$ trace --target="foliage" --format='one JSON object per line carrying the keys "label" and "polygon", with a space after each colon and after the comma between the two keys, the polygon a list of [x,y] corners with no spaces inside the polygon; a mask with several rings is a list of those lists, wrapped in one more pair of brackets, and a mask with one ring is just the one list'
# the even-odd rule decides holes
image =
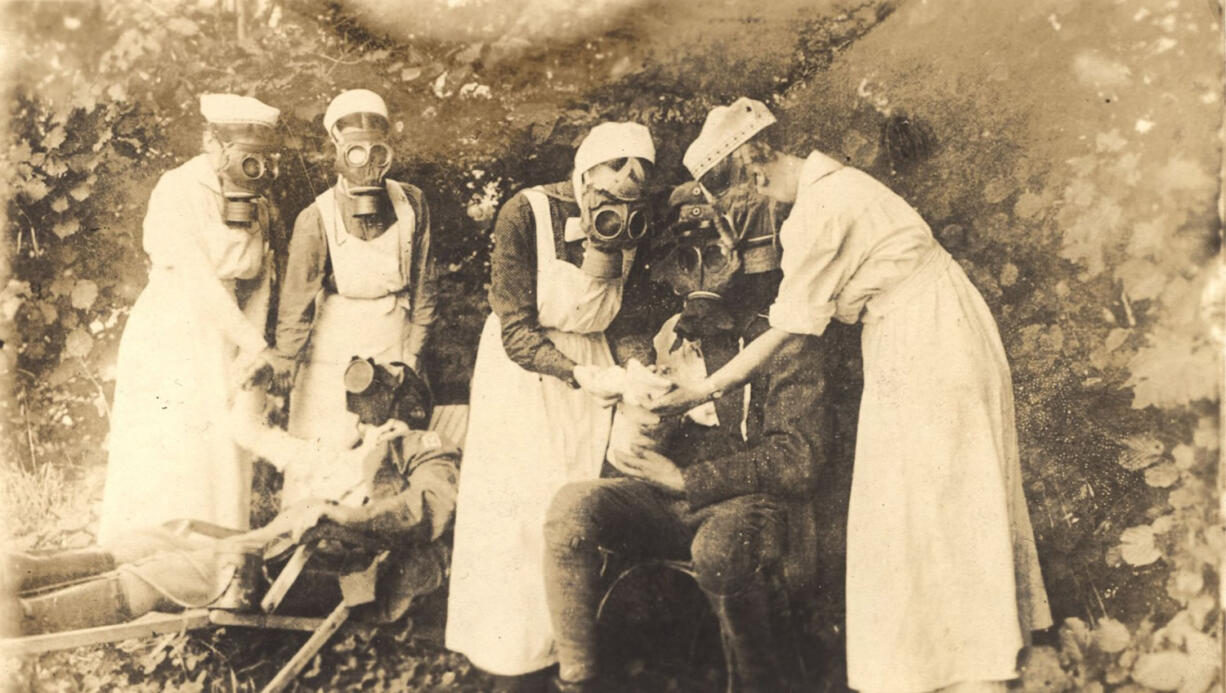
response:
{"label": "foliage", "polygon": [[[1218,22],[1195,0],[1161,4],[1123,0],[1109,8],[1002,0],[989,10],[968,0],[927,3],[776,3],[749,11],[747,3],[665,3],[602,34],[537,45],[540,27],[491,16],[492,34],[429,35],[448,4],[484,13],[486,2],[432,2],[413,29],[393,10],[358,1],[357,12],[304,0],[255,3],[245,22],[207,2],[103,0],[89,5],[28,5],[9,11],[14,77],[0,162],[12,277],[0,275],[0,373],[15,391],[0,411],[5,506],[21,510],[8,532],[29,548],[76,545],[89,538],[90,501],[98,495],[118,342],[128,310],[145,282],[140,219],[156,177],[195,153],[199,143],[197,95],[211,90],[250,93],[282,108],[285,157],[277,201],[287,222],[330,182],[332,152],[319,124],[326,101],[344,87],[365,86],[384,94],[394,115],[395,177],[416,183],[428,193],[444,270],[442,331],[432,350],[444,397],[463,398],[485,307],[490,226],[497,206],[521,186],[561,178],[578,137],[599,118],[630,118],[649,124],[657,138],[661,177],[679,179],[681,153],[710,105],[744,94],[766,99],[783,114],[776,136],[794,151],[819,147],[875,174],[915,205],[993,307],[1014,374],[1019,440],[1042,566],[1058,624],[1027,656],[1023,682],[1028,690],[1204,691],[1221,678],[1208,652],[1218,650],[1222,616],[1216,589],[1225,539],[1216,506],[1221,329],[1223,292],[1214,192],[1221,77]],[[84,650],[21,669],[38,688],[162,687],[244,689],[268,678],[294,645],[231,632],[126,646]],[[487,682],[406,626],[346,633],[317,661],[306,687],[483,687]],[[938,146],[931,158],[903,171],[890,159],[880,133],[902,113],[923,124]],[[832,349],[851,374],[839,387],[840,455],[851,455],[855,426],[855,334]],[[824,622],[812,630],[837,644],[837,629]]]}

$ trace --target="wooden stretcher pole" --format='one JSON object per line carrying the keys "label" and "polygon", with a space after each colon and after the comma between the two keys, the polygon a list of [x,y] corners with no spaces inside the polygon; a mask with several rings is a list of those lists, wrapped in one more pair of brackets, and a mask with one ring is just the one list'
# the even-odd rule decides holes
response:
{"label": "wooden stretcher pole", "polygon": [[294,552],[276,579],[269,588],[261,602],[261,610],[265,613],[271,613],[276,610],[305,567],[313,552],[304,545],[299,545]]}
{"label": "wooden stretcher pole", "polygon": [[351,608],[342,601],[329,615],[319,627],[260,693],[279,693],[287,688],[297,675],[318,652],[334,633],[338,630],[348,617]]}

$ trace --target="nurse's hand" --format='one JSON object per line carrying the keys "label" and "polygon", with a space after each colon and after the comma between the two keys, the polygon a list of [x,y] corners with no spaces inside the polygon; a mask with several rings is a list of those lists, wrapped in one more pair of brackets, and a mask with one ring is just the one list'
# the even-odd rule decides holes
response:
{"label": "nurse's hand", "polygon": [[585,392],[600,401],[601,405],[606,407],[613,406],[622,396],[625,389],[626,379],[626,374],[625,370],[617,366],[604,367],[580,364],[575,366],[572,372],[575,380]]}
{"label": "nurse's hand", "polygon": [[708,381],[704,380],[678,381],[673,389],[661,396],[651,397],[647,405],[648,409],[654,413],[663,416],[683,413],[714,398],[714,393]]}
{"label": "nurse's hand", "polygon": [[627,475],[645,480],[667,491],[680,495],[685,492],[685,482],[680,468],[669,458],[646,447],[634,446],[632,451],[614,450],[613,455],[613,466]]}
{"label": "nurse's hand", "polygon": [[235,366],[239,386],[244,389],[262,383],[271,382],[274,370],[273,361],[275,356],[273,350],[269,348],[265,348],[258,351],[248,352],[241,352],[236,359]]}

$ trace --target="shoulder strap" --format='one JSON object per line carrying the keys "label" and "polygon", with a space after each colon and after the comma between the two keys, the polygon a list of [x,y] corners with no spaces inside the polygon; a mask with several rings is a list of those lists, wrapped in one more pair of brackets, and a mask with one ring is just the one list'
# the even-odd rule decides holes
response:
{"label": "shoulder strap", "polygon": [[545,192],[538,188],[529,188],[522,191],[532,210],[536,229],[536,243],[538,270],[540,265],[547,261],[555,259],[556,255],[552,218],[549,202]]}
{"label": "shoulder strap", "polygon": [[[416,211],[403,185],[397,181],[386,179],[385,184],[398,223],[407,228],[410,240],[416,225]],[[403,238],[404,230],[401,231]]]}
{"label": "shoulder strap", "polygon": [[319,211],[322,225],[324,229],[327,245],[331,246],[336,240],[336,213],[335,186],[331,186],[317,196],[314,203]]}

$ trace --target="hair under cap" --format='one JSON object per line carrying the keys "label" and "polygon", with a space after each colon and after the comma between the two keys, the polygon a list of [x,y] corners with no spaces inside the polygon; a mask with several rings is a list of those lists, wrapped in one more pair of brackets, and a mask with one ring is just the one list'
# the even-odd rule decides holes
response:
{"label": "hair under cap", "polygon": [[728,106],[717,106],[709,112],[699,135],[688,147],[683,157],[683,163],[695,180],[699,179],[716,164],[763,129],[777,120],[763,102],[741,97]]}
{"label": "hair under cap", "polygon": [[631,122],[605,122],[593,127],[580,144],[576,152],[574,160],[573,185],[577,197],[580,193],[582,175],[597,165],[618,159],[636,157],[655,163],[655,148],[649,129],[643,125]]}
{"label": "hair under cap", "polygon": [[325,130],[331,135],[333,127],[339,119],[352,114],[361,113],[369,113],[388,118],[388,111],[383,98],[374,92],[366,89],[355,89],[343,92],[334,98],[328,106],[324,114],[323,123]]}
{"label": "hair under cap", "polygon": [[260,125],[275,128],[280,113],[279,109],[267,105],[255,98],[225,93],[221,94],[208,93],[200,95],[200,112],[209,123],[220,125]]}

